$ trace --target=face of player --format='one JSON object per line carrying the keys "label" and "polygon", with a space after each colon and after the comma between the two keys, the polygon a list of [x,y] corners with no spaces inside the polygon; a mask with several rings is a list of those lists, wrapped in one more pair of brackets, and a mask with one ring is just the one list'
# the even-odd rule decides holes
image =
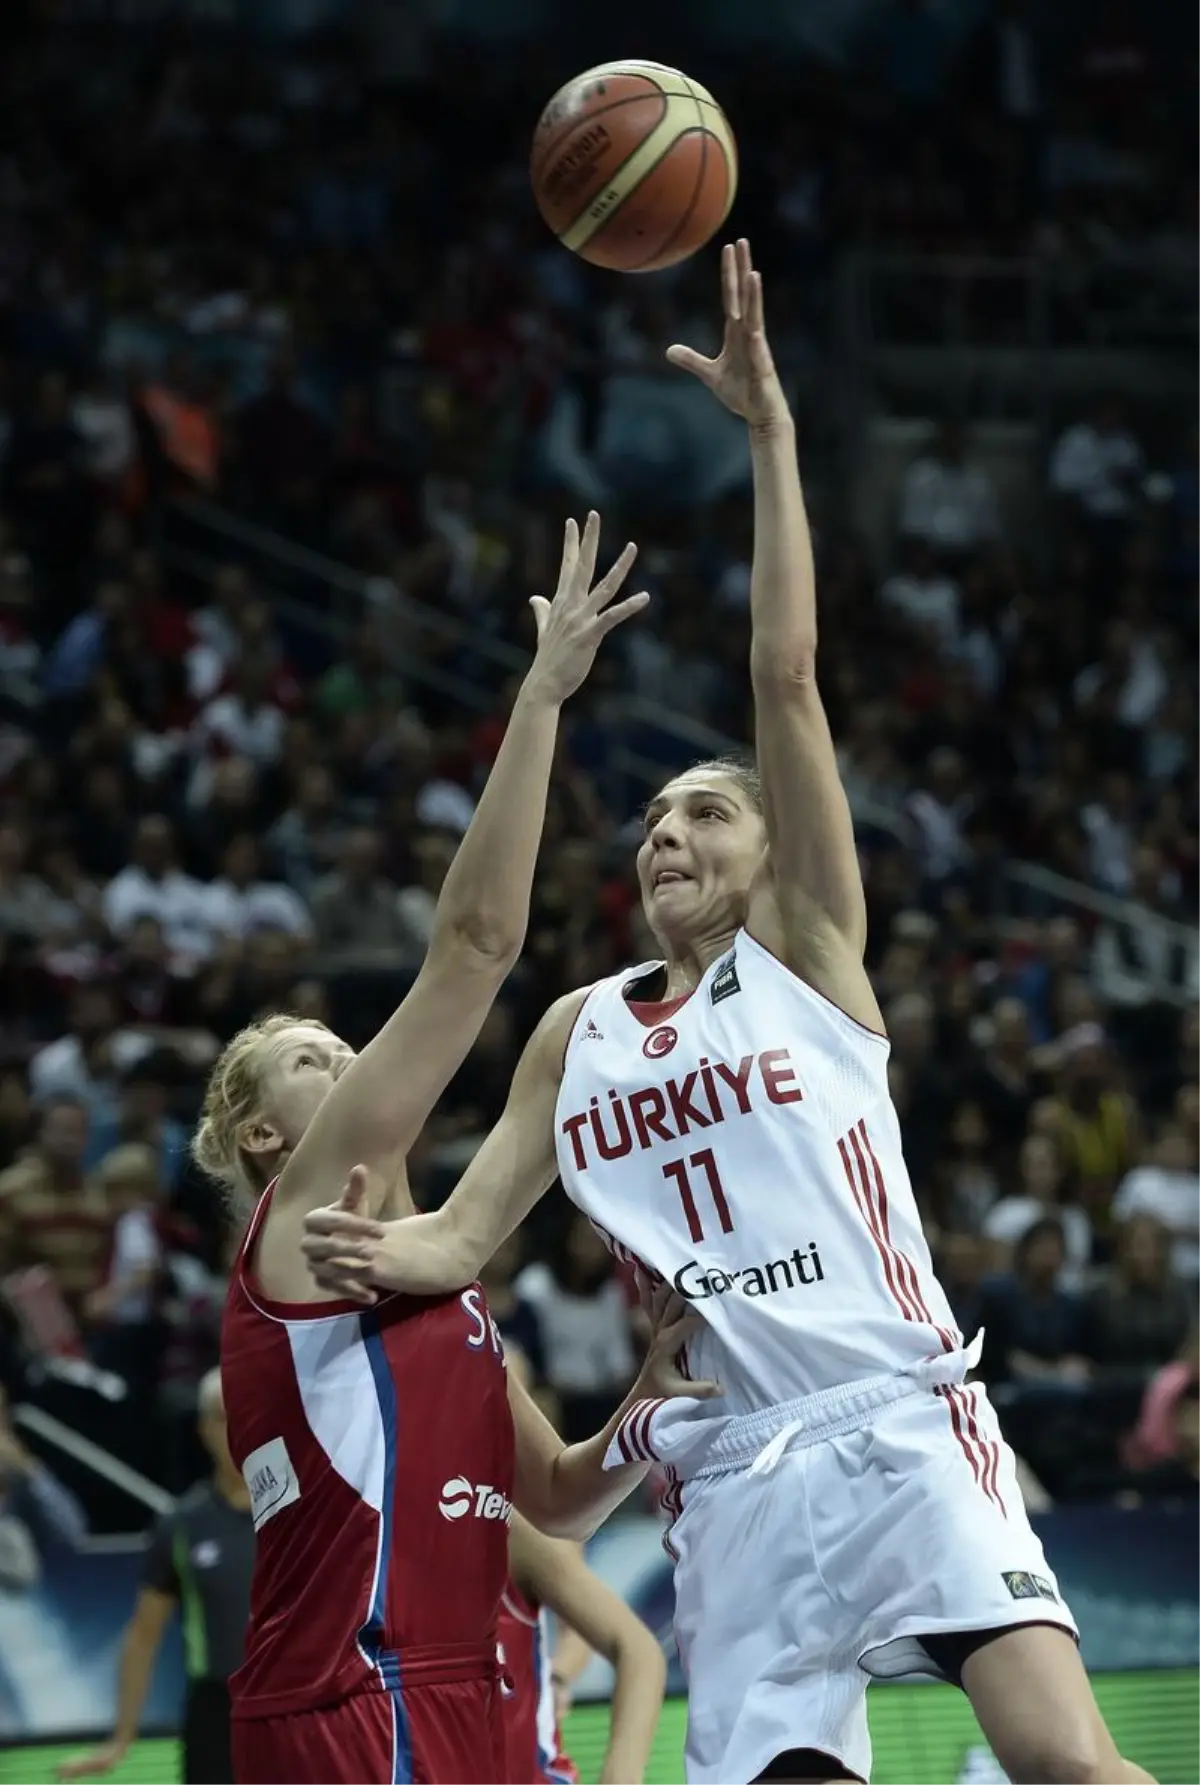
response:
{"label": "face of player", "polygon": [[319,1106],[356,1055],[346,1043],[320,1026],[300,1022],[273,1039],[263,1070],[261,1114],[247,1128],[243,1143],[250,1151],[265,1156],[292,1151],[302,1137]]}
{"label": "face of player", "polygon": [[644,839],[636,858],[643,908],[651,930],[668,951],[729,932],[744,923],[753,879],[761,864],[766,841],[764,821],[733,777],[701,770],[687,773],[668,783],[647,808]]}

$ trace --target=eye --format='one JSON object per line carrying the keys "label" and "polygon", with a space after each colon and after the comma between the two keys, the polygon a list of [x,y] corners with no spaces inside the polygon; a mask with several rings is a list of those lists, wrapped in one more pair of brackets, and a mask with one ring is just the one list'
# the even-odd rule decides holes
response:
{"label": "eye", "polygon": [[317,1064],[315,1055],[310,1052],[305,1052],[297,1056],[294,1063],[297,1068],[305,1066],[311,1066]]}
{"label": "eye", "polygon": [[723,820],[725,816],[724,810],[713,805],[702,806],[698,811],[697,816],[702,819],[712,819]]}

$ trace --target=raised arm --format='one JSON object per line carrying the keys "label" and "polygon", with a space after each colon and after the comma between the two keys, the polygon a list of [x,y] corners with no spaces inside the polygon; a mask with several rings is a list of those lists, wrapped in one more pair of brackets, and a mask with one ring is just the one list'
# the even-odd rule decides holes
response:
{"label": "raised arm", "polygon": [[518,1226],[557,1177],[554,1115],[566,1044],[587,992],[578,991],[559,1000],[545,1015],[520,1058],[504,1111],[443,1207],[435,1213],[379,1222],[348,1211],[342,1204],[316,1209],[306,1217],[303,1250],[317,1284],[332,1295],[371,1300],[376,1290],[398,1290],[414,1294],[446,1293],[470,1284],[504,1239]]}
{"label": "raised arm", "polygon": [[357,1162],[384,1179],[393,1173],[472,1044],[502,983],[517,958],[524,938],[561,706],[586,677],[602,638],[649,599],[639,594],[611,605],[634,559],[634,547],[627,547],[609,573],[593,588],[600,520],[592,513],[580,538],[573,522],[567,524],[559,583],[553,602],[534,597],[538,634],[537,653],[515,704],[505,736],[475,814],[443,884],[428,954],[412,988],[394,1015],[332,1087],[281,1174],[279,1196],[296,1207],[323,1202]]}
{"label": "raised arm", "polygon": [[576,1633],[588,1648],[604,1656],[615,1672],[608,1744],[599,1785],[638,1785],[649,1762],[666,1684],[666,1663],[658,1640],[633,1611],[589,1569],[578,1546],[547,1537],[514,1513],[509,1538],[510,1572],[518,1588],[554,1613],[560,1631]]}
{"label": "raised arm", "polygon": [[761,277],[753,268],[747,241],[722,250],[722,281],[725,329],[721,354],[709,360],[685,347],[669,348],[670,362],[698,376],[728,408],[745,419],[749,428],[754,490],[754,544],[751,583],[751,679],[755,703],[755,746],[762,785],[770,870],[752,904],[749,928],[798,971],[862,1022],[879,1027],[879,1012],[861,963],[866,937],[865,904],[851,817],[816,679],[817,622],[812,544],[798,472],[794,422],[773,363],[765,332]]}

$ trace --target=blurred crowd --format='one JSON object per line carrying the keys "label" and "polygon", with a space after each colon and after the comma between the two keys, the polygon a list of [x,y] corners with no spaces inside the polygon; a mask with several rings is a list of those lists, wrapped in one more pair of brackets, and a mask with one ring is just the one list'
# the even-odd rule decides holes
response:
{"label": "blurred crowd", "polygon": [[[613,543],[638,536],[655,607],[570,708],[523,962],[421,1140],[411,1171],[419,1200],[442,1198],[501,1109],[516,1052],[553,997],[655,951],[638,913],[631,838],[639,801],[712,734],[748,736],[749,496],[742,443],[659,372],[670,339],[709,342],[716,305],[711,255],[667,277],[635,282],[591,274],[544,237],[523,183],[526,128],[563,69],[506,66],[504,81],[447,56],[401,95],[372,85],[338,44],[261,61],[38,27],[0,65],[0,1354],[0,1375],[176,1490],[202,1466],[192,1435],[197,1385],[213,1359],[233,1227],[188,1162],[189,1129],[208,1064],[239,1025],[277,1008],[322,1018],[360,1045],[404,993],[426,945],[439,886],[498,745],[527,636],[525,601],[552,584],[562,514],[596,501]],[[1140,416],[1098,391],[1046,440],[1032,562],[964,415],[935,417],[903,476],[881,562],[855,532],[822,414],[800,403],[802,457],[817,532],[823,687],[861,840],[873,973],[893,1041],[892,1084],[931,1244],[962,1325],[987,1327],[983,1368],[1027,1469],[1030,1498],[1195,1494],[1198,1231],[1196,692],[1197,456],[1188,410]],[[1093,343],[1105,318],[1150,344],[1195,253],[1195,168],[1187,122],[1131,8],[1098,7],[1091,36],[1053,62],[1021,6],[1002,0],[946,68],[921,48],[925,7],[903,0],[886,12],[852,77],[797,69],[804,107],[761,69],[721,77],[744,157],[738,215],[766,269],[773,340],[789,379],[805,390],[829,336],[833,268],[854,247],[1035,254],[1053,265],[1060,338]],[[487,1273],[496,1318],[569,1437],[592,1431],[631,1379],[640,1336],[632,1297],[601,1243],[556,1192]],[[211,503],[290,542],[285,559],[212,516]],[[0,1432],[0,1515],[24,1451]],[[1057,893],[1012,878],[1016,861],[1055,871]]]}

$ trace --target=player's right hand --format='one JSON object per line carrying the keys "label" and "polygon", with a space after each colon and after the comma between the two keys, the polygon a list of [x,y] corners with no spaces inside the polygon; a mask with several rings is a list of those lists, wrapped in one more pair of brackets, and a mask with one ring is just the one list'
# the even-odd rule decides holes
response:
{"label": "player's right hand", "polygon": [[114,1741],[63,1762],[57,1768],[56,1777],[61,1781],[109,1773],[124,1760],[128,1751],[125,1744]]}
{"label": "player's right hand", "polygon": [[302,1251],[315,1282],[328,1293],[369,1307],[379,1298],[371,1283],[371,1271],[384,1235],[384,1225],[363,1214],[368,1186],[366,1167],[354,1166],[337,1203],[311,1211],[305,1218]]}
{"label": "player's right hand", "polygon": [[636,546],[628,543],[607,574],[593,585],[600,531],[600,517],[593,511],[589,513],[581,538],[574,519],[566,522],[558,586],[552,601],[538,595],[531,598],[537,629],[537,653],[527,684],[557,705],[574,693],[589,673],[602,639],[623,621],[645,608],[650,596],[643,592],[613,603],[636,558]]}
{"label": "player's right hand", "polygon": [[701,1318],[668,1284],[664,1282],[651,1292],[648,1311],[652,1327],[652,1338],[639,1378],[639,1392],[649,1398],[672,1398],[678,1396],[707,1399],[720,1396],[724,1391],[715,1380],[694,1380],[686,1374],[681,1358],[687,1340],[701,1330],[704,1324]]}

